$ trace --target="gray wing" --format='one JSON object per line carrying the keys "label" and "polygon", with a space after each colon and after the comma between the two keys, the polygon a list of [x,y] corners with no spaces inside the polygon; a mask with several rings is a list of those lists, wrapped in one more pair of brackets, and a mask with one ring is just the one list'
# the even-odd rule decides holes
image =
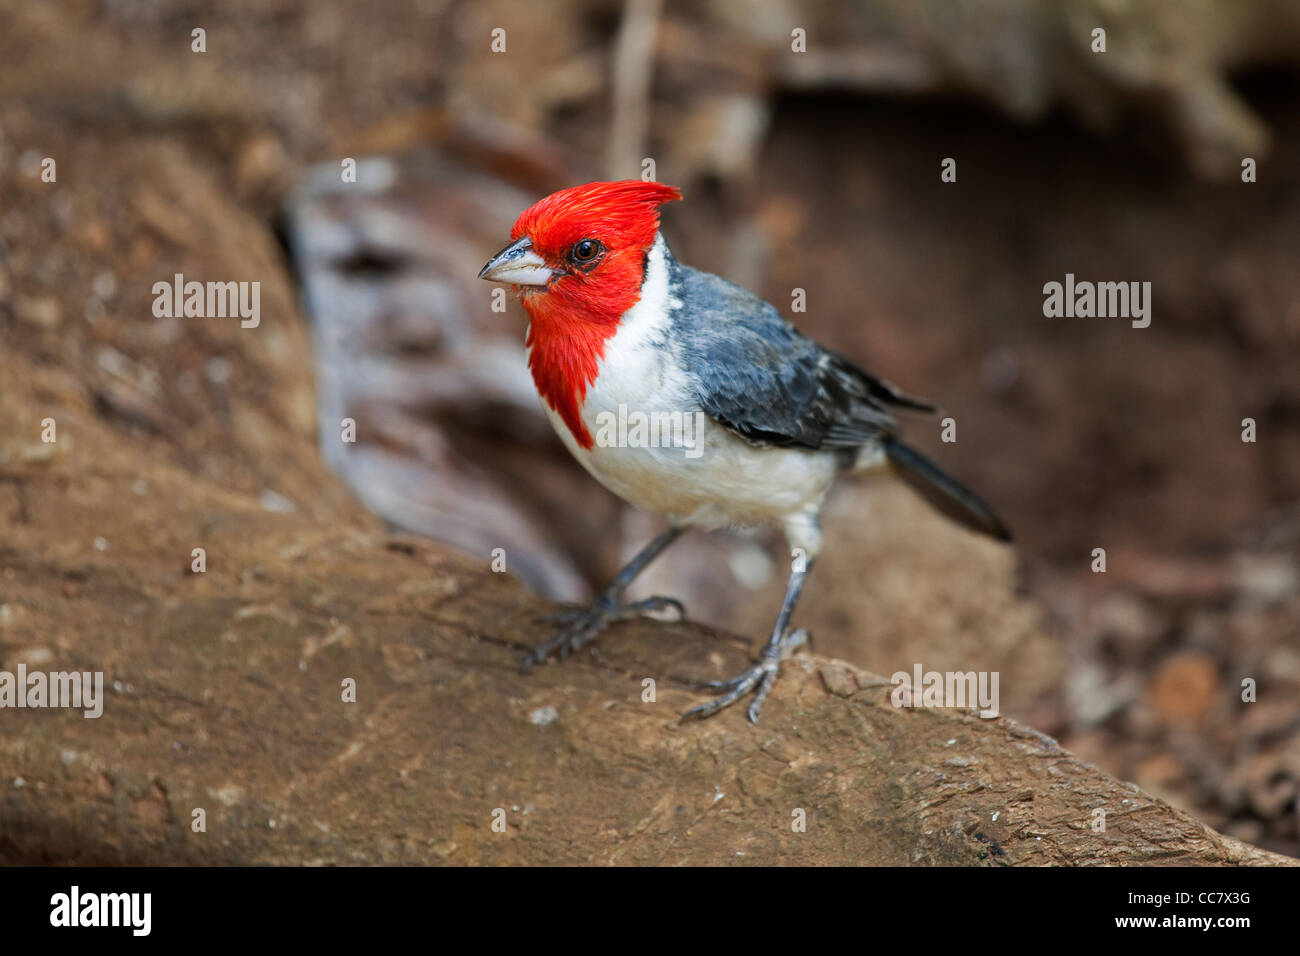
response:
{"label": "gray wing", "polygon": [[898,435],[899,427],[888,405],[932,412],[933,405],[910,396],[801,334],[770,305],[751,293],[716,276],[674,263],[674,291],[683,303],[674,314],[676,339],[681,345],[683,366],[693,379],[701,408],[710,416],[753,444],[827,449],[856,447],[880,438]]}

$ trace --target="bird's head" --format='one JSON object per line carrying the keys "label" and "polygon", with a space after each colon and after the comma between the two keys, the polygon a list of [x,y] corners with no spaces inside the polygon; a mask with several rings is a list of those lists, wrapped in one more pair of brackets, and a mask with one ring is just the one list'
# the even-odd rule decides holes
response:
{"label": "bird's head", "polygon": [[[562,305],[590,313],[589,320],[615,319],[638,299],[645,255],[653,242],[659,226],[658,205],[681,197],[678,189],[663,184],[632,180],[616,182],[596,182],[562,190],[542,199],[520,215],[511,232],[512,241],[486,264],[478,278],[512,284],[531,315]],[[617,304],[622,307],[610,317],[609,310]]]}
{"label": "bird's head", "polygon": [[580,444],[591,448],[591,438],[579,412],[588,387],[595,378],[606,341],[617,331],[622,316],[640,300],[647,255],[659,230],[659,205],[682,197],[677,188],[653,182],[629,181],[591,183],[556,192],[533,205],[518,218],[511,232],[512,242],[491,259],[478,274],[481,279],[512,284],[529,316],[529,366],[540,395],[561,415]]}

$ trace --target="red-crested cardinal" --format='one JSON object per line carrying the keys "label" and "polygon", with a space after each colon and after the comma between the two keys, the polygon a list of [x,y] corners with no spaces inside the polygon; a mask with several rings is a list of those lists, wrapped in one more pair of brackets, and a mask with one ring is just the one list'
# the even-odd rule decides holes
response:
{"label": "red-crested cardinal", "polygon": [[1006,527],[979,498],[902,442],[890,406],[927,412],[935,409],[800,334],[774,307],[739,286],[676,262],[659,230],[659,204],[681,198],[678,188],[651,182],[588,183],[554,193],[525,211],[512,227],[511,243],[487,263],[478,278],[512,285],[530,319],[526,340],[529,367],[548,416],[569,451],[596,480],[636,507],[667,515],[669,528],[643,548],[588,608],[570,613],[560,632],[525,656],[522,668],[578,650],[616,620],[681,604],[663,596],[630,603],[623,596],[632,580],[687,527],[716,528],[774,523],[782,527],[794,557],[782,608],[758,663],[734,679],[707,684],[724,694],[684,715],[708,716],[753,692],[748,718],[755,723],[784,658],[808,636],[789,627],[792,612],[823,540],[818,514],[837,474],[888,466],[944,514],[979,532],[1010,541]]}

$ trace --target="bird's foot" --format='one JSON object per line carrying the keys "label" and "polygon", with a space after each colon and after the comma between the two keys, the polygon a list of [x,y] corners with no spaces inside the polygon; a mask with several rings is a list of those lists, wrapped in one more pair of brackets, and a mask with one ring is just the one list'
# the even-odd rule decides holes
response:
{"label": "bird's foot", "polygon": [[752,692],[755,696],[748,709],[748,720],[756,725],[763,703],[777,680],[780,664],[797,649],[807,643],[809,636],[806,629],[801,628],[793,631],[787,631],[779,641],[764,648],[758,663],[737,677],[728,680],[705,682],[704,686],[711,689],[727,691],[719,697],[684,713],[682,719],[711,716]]}
{"label": "bird's foot", "polygon": [[558,633],[552,638],[527,653],[521,664],[521,671],[526,674],[536,665],[555,655],[562,659],[591,642],[613,623],[671,609],[675,609],[680,619],[685,617],[684,607],[680,601],[670,597],[656,596],[633,602],[623,602],[611,596],[603,596],[587,607],[570,609],[545,617],[545,621],[562,625]]}

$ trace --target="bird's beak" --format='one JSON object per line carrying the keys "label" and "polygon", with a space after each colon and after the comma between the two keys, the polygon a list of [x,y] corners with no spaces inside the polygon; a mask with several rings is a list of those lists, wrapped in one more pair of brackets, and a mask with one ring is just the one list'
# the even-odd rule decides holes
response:
{"label": "bird's beak", "polygon": [[540,256],[533,250],[531,240],[528,236],[524,236],[503,249],[486,264],[477,276],[481,279],[519,285],[538,286],[545,285],[552,277],[554,273]]}

